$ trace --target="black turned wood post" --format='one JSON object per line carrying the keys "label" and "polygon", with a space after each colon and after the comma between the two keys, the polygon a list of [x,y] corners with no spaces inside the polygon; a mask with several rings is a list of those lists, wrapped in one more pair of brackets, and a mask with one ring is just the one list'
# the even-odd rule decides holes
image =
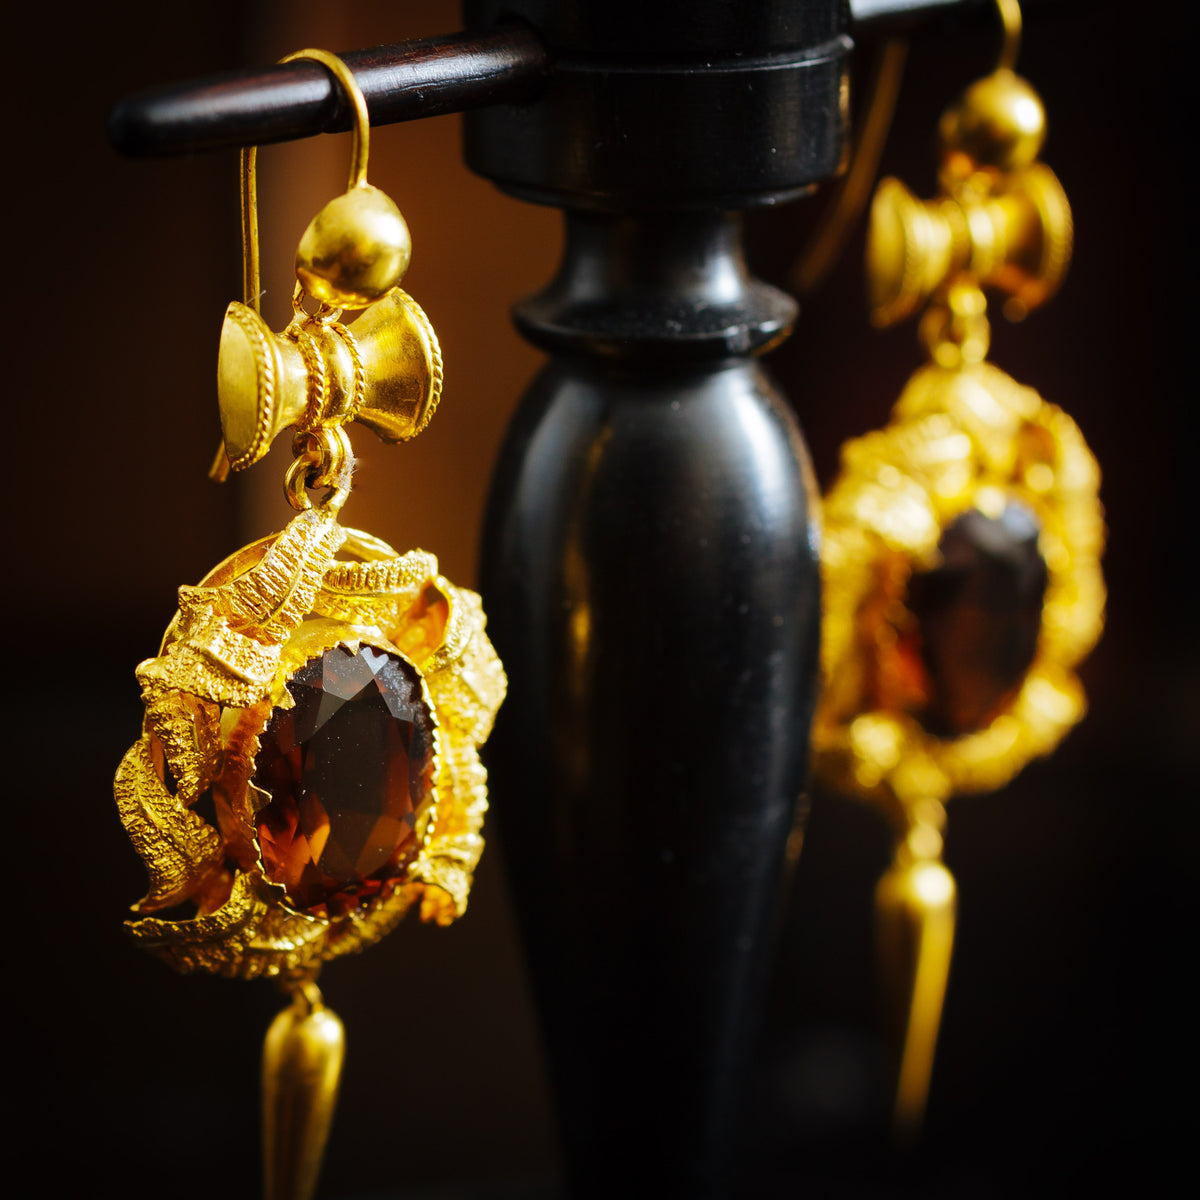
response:
{"label": "black turned wood post", "polygon": [[466,23],[475,32],[521,15],[547,45],[553,64],[537,100],[467,114],[467,164],[516,196],[564,209],[567,248],[556,280],[514,310],[519,331],[551,357],[523,399],[495,472],[484,536],[481,583],[492,637],[509,669],[510,691],[489,747],[493,824],[502,841],[546,1039],[573,1197],[725,1195],[723,1168],[743,1058],[758,1015],[795,804],[802,789],[817,664],[819,600],[815,499],[803,441],[789,410],[757,358],[789,335],[795,302],[747,273],[737,210],[792,199],[836,171],[845,147],[847,18],[840,0],[602,0],[467,0]]}

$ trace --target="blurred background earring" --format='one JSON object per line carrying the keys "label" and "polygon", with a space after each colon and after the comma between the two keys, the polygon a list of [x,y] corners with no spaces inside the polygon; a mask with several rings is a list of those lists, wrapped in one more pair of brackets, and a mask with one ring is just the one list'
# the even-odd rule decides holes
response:
{"label": "blurred background earring", "polygon": [[843,446],[842,469],[824,504],[822,669],[824,684],[813,733],[816,772],[835,787],[879,806],[895,826],[895,859],[876,889],[880,958],[898,1060],[894,1126],[901,1141],[916,1137],[925,1109],[954,936],[957,888],[942,860],[945,803],[956,793],[998,789],[1032,758],[1051,751],[1084,712],[1084,697],[1072,669],[1101,633],[1105,594],[1099,564],[1104,538],[1097,465],[1070,416],[986,361],[989,333],[985,288],[1005,297],[1004,314],[1019,320],[1054,294],[1066,270],[1073,242],[1070,209],[1056,176],[1038,160],[1045,133],[1044,108],[1031,86],[1012,71],[1021,31],[1016,0],[998,0],[1006,38],[997,70],[970,86],[940,119],[940,195],[922,202],[895,178],[881,181],[873,201],[866,255],[871,320],[882,327],[923,310],[919,333],[931,360],[908,380],[886,427]]}
{"label": "blurred background earring", "polygon": [[[482,845],[480,831],[487,804],[486,776],[477,754],[507,688],[504,673],[486,635],[479,597],[442,577],[434,556],[418,549],[401,555],[371,535],[340,526],[337,517],[350,492],[354,461],[345,425],[357,420],[391,443],[415,436],[430,419],[441,393],[442,367],[436,336],[420,308],[398,288],[411,254],[408,229],[393,201],[366,182],[369,120],[364,99],[344,63],[324,51],[305,50],[288,57],[320,61],[338,80],[355,106],[355,148],[349,190],[322,208],[299,243],[292,322],[274,334],[258,314],[259,275],[254,149],[242,157],[245,302],[230,304],[221,337],[217,384],[224,441],[216,474],[254,464],[286,426],[297,429],[284,491],[296,514],[283,531],[241,549],[180,595],[159,654],[136,669],[146,709],[142,735],[121,763],[113,788],[121,819],[148,872],[151,887],[126,926],[134,941],[178,970],[275,979],[292,1001],[269,1028],[262,1055],[264,1183],[267,1200],[308,1200],[315,1188],[338,1088],[345,1042],[341,1022],[324,1004],[315,981],[324,962],[373,944],[415,906],[423,919],[446,925],[464,912]],[[344,309],[365,310],[351,331],[342,321]]]}

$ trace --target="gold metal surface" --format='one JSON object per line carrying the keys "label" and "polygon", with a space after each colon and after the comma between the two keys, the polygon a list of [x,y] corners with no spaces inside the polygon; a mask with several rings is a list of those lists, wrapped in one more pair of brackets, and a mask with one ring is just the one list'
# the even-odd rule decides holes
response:
{"label": "gold metal surface", "polygon": [[[127,923],[134,940],[181,971],[204,970],[236,977],[311,975],[322,962],[370,944],[416,904],[424,917],[444,924],[465,911],[473,871],[483,847],[480,831],[486,807],[486,777],[477,755],[505,691],[505,675],[486,636],[479,598],[437,574],[436,558],[420,550],[403,555],[352,531],[353,543],[367,558],[335,559],[347,535],[327,506],[300,512],[282,533],[239,552],[195,587],[180,588],[180,607],[160,655],[137,668],[147,712],[143,735],[122,761],[115,787],[118,810],[150,876],[150,891],[135,909],[148,915],[191,899],[198,906],[194,917],[147,917]],[[288,678],[310,658],[337,644],[355,650],[365,643],[401,656],[420,672],[437,728],[437,798],[422,847],[401,878],[373,906],[334,920],[293,912],[280,888],[265,879],[253,819],[265,799],[252,782],[259,735],[275,707],[289,707]],[[219,790],[239,823],[223,831],[208,824],[190,808],[209,787]],[[447,600],[451,618],[439,628],[428,617],[430,590]],[[177,786],[171,790],[154,764],[160,754]]]}
{"label": "gold metal surface", "polygon": [[323,303],[349,309],[361,308],[383,297],[400,282],[407,269],[411,255],[410,233],[397,206],[385,193],[365,183],[328,202],[313,219],[301,239],[296,256],[296,274],[308,293]]}
{"label": "gold metal surface", "polygon": [[[961,336],[951,355],[933,343],[934,362],[918,370],[901,395],[888,426],[844,445],[841,475],[826,499],[822,565],[823,600],[822,663],[824,686],[813,728],[814,769],[843,793],[868,799],[890,817],[899,842],[896,862],[879,886],[877,904],[885,988],[900,1052],[894,1128],[902,1142],[915,1139],[924,1111],[949,967],[954,928],[954,882],[940,862],[940,822],[927,819],[955,794],[1000,788],[1033,757],[1049,753],[1084,713],[1084,696],[1073,669],[1102,632],[1105,592],[1100,566],[1105,531],[1098,497],[1099,469],[1072,418],[991,365],[963,354],[964,345],[987,346],[982,313],[956,321],[948,309],[935,313],[934,327]],[[1014,697],[983,729],[952,738],[937,737],[900,706],[874,707],[867,681],[894,670],[894,630],[909,621],[904,604],[909,578],[938,564],[940,538],[951,522],[971,508],[996,516],[1010,498],[1024,504],[1040,523],[1039,547],[1048,575],[1036,654]],[[938,356],[958,362],[939,366]]]}
{"label": "gold metal surface", "polygon": [[327,68],[339,82],[354,109],[354,148],[347,192],[326,204],[313,219],[300,240],[295,263],[297,277],[307,293],[326,305],[349,309],[362,308],[386,296],[402,279],[411,258],[411,237],[399,209],[386,194],[366,182],[370,125],[366,102],[349,68],[337,57],[323,50],[305,49],[286,56],[281,62],[313,59]]}
{"label": "gold metal surface", "polygon": [[292,1004],[277,1015],[264,1040],[262,1071],[264,1200],[309,1200],[314,1192],[334,1112],[344,1054],[344,1031],[340,1019],[324,1005],[315,984],[296,990]]}
{"label": "gold metal surface", "polygon": [[968,277],[978,285],[1000,289],[1011,296],[1009,315],[1021,316],[1045,302],[1059,288],[1071,254],[1073,231],[1070,209],[1056,175],[1042,164],[1034,164],[1008,183],[1003,193],[966,199],[954,194],[923,203],[899,181],[891,178],[882,181],[873,201],[868,239],[868,286],[872,322],[882,328],[911,315],[957,278]]}
{"label": "gold metal surface", "polygon": [[[302,235],[295,262],[297,278],[293,321],[277,336],[262,322],[257,190],[257,147],[243,148],[240,159],[243,302],[230,304],[222,330],[218,380],[223,439],[209,473],[218,483],[264,456],[277,432],[291,424],[310,427],[322,421],[358,419],[388,441],[408,440],[424,427],[440,396],[442,364],[436,335],[418,304],[397,289],[411,258],[411,237],[400,211],[387,195],[367,182],[370,122],[365,100],[351,72],[339,58],[323,50],[305,49],[279,61],[314,60],[328,69],[344,90],[354,112],[353,146],[348,191],[325,205]],[[394,307],[360,323],[353,336],[340,321],[343,311],[365,309],[390,296]],[[379,376],[369,404],[363,390],[367,375]],[[319,305],[312,315],[303,306],[303,297],[311,296]]]}
{"label": "gold metal surface", "polygon": [[240,205],[241,231],[243,251],[243,301],[257,313],[261,310],[260,246],[259,241],[257,183],[257,145],[241,149],[239,161],[241,182]]}
{"label": "gold metal surface", "polygon": [[283,428],[358,421],[387,442],[407,441],[423,430],[435,411],[441,394],[443,367],[438,339],[422,309],[403,291],[395,288],[386,298],[368,308],[349,328],[325,312],[310,317],[302,308],[283,332],[275,334],[249,305],[231,302],[222,328],[218,364],[218,396],[224,444],[233,470],[241,470],[262,458]]}
{"label": "gold metal surface", "polygon": [[997,69],[1014,69],[1018,57],[1022,34],[1023,20],[1018,0],[996,0],[1004,35],[1003,47],[997,65]]}
{"label": "gold metal surface", "polygon": [[[907,38],[893,37],[884,42],[864,93],[863,114],[846,173],[835,187],[816,229],[791,274],[792,285],[801,296],[813,294],[832,270],[849,234],[867,202],[892,121],[908,49]],[[966,139],[967,130],[954,130],[964,113],[978,118],[991,115],[975,133],[978,138],[991,128],[993,147],[998,143],[994,133],[1006,122],[1018,135],[1008,156],[1009,167],[1032,164],[1044,139],[1044,111],[1034,90],[1013,75],[1021,41],[1022,21],[1018,0],[996,0],[1004,38],[995,73],[970,88],[967,99],[947,111],[942,124],[943,145]],[[885,293],[877,304],[887,313],[887,299],[896,289],[872,271],[873,280]],[[880,215],[890,242],[900,242],[900,234],[886,228],[897,220],[895,210]],[[913,310],[905,308],[892,317],[882,316],[877,323],[887,324]],[[887,277],[903,269],[903,263],[888,270]],[[918,228],[916,236],[930,236]]]}
{"label": "gold metal surface", "polygon": [[[1083,696],[1072,669],[1097,640],[1102,627],[1105,592],[1099,565],[1105,531],[1098,497],[1099,469],[1072,418],[987,362],[948,368],[934,364],[921,368],[906,385],[887,428],[848,442],[842,449],[842,471],[824,504],[822,665],[824,688],[813,730],[817,769],[840,789],[878,802],[904,824],[903,809],[928,799],[944,802],[954,793],[1000,788],[1033,757],[1048,753],[1083,713]],[[949,524],[972,507],[991,514],[1007,498],[1017,499],[1037,517],[1048,578],[1036,657],[1010,706],[982,731],[951,739],[936,738],[903,711],[873,710],[867,702],[867,669],[888,653],[887,626],[878,619],[881,609],[902,603],[909,576],[938,564],[938,543]]]}
{"label": "gold metal surface", "polygon": [[[1004,64],[993,73],[971,85],[945,112],[939,125],[941,196],[921,202],[897,179],[882,180],[872,206],[867,251],[869,302],[872,322],[883,327],[913,314],[943,290],[966,278],[975,286],[994,288],[1008,295],[1006,314],[1017,320],[1051,297],[1060,285],[1071,254],[1073,229],[1069,204],[1054,172],[1036,160],[1045,137],[1045,112],[1035,90]],[[1004,62],[1019,35],[1019,15],[1014,35],[1010,27]]]}
{"label": "gold metal surface", "polygon": [[[898,1053],[895,1129],[902,1141],[915,1138],[924,1113],[953,945],[957,889],[941,860],[945,804],[955,794],[997,789],[1034,757],[1049,753],[1084,713],[1084,696],[1073,669],[1101,635],[1106,597],[1099,563],[1105,535],[1096,462],[1072,418],[986,361],[990,338],[985,287],[1006,296],[1006,314],[1018,319],[1053,295],[1065,273],[1073,242],[1070,208],[1055,175],[1036,160],[1044,138],[1045,116],[1035,91],[1011,72],[1021,32],[1016,0],[998,0],[1006,35],[999,69],[966,90],[941,121],[941,196],[921,202],[897,179],[881,181],[872,208],[867,254],[868,289],[872,321],[883,326],[924,309],[919,332],[931,360],[909,379],[885,428],[845,443],[840,475],[824,502],[822,669],[824,685],[812,731],[816,771],[841,791],[870,801],[890,817],[896,836],[895,859],[876,890],[880,953]],[[944,737],[924,727],[908,697],[917,694],[901,634],[920,645],[921,627],[907,605],[911,578],[940,566],[942,535],[972,508],[996,518],[1014,501],[1034,517],[1047,579],[1033,661],[982,727]]]}
{"label": "gold metal surface", "polygon": [[[896,1134],[903,1143],[911,1143],[916,1137],[925,1109],[953,946],[957,900],[955,880],[939,859],[941,839],[929,826],[917,824],[908,837],[899,843],[893,864],[879,881],[876,892],[879,953],[888,1011],[896,1024],[892,1039],[902,1048],[895,1101]],[[927,850],[920,849],[921,834],[932,844]]]}

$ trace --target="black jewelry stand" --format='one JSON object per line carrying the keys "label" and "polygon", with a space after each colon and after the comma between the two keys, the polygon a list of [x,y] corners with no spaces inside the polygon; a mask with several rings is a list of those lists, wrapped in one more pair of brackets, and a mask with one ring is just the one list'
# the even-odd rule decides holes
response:
{"label": "black jewelry stand", "polygon": [[[546,39],[557,67],[537,102],[471,113],[466,124],[467,164],[515,194],[565,208],[567,240],[558,278],[515,310],[520,332],[552,357],[524,398],[497,467],[485,530],[481,579],[492,639],[512,669],[509,695],[488,750],[494,807],[545,1032],[573,1196],[612,1196],[636,1184],[641,1195],[696,1197],[723,1194],[722,1169],[738,1079],[769,965],[786,845],[802,786],[817,662],[819,577],[806,450],[791,414],[755,357],[788,336],[797,309],[792,299],[747,275],[736,209],[793,197],[835,171],[843,148],[839,94],[849,48],[840,5],[680,3],[517,5]],[[487,27],[499,4],[468,4],[468,23]]]}

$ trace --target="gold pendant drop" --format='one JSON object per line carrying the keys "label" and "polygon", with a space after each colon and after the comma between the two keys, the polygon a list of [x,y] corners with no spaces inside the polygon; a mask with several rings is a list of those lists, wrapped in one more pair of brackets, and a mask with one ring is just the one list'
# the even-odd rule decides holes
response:
{"label": "gold pendant drop", "polygon": [[[442,365],[436,337],[422,310],[396,286],[409,261],[409,232],[391,199],[366,183],[368,120],[363,97],[341,61],[321,51],[300,51],[332,71],[355,104],[358,125],[350,189],[318,213],[299,245],[293,321],[274,335],[259,316],[254,150],[242,155],[246,302],[230,304],[221,337],[218,382],[224,444],[219,473],[257,462],[283,428],[296,429],[285,491],[296,514],[281,532],[237,551],[194,586],[180,587],[178,608],[157,655],[136,669],[146,709],[142,735],[122,760],[113,786],[120,817],[147,869],[150,885],[127,926],[134,941],[180,971],[201,970],[238,978],[277,977],[294,998],[269,1033],[264,1055],[264,1120],[267,1196],[310,1196],[335,1097],[342,1053],[340,1021],[324,1007],[314,981],[323,962],[370,945],[415,907],[423,919],[447,925],[464,911],[483,843],[480,832],[487,805],[486,778],[478,753],[504,695],[507,679],[487,637],[480,597],[441,576],[435,556],[418,549],[404,554],[337,519],[352,486],[353,458],[345,425],[358,420],[389,442],[411,439],[426,425],[441,395]],[[344,309],[365,309],[352,328],[340,320]]]}

